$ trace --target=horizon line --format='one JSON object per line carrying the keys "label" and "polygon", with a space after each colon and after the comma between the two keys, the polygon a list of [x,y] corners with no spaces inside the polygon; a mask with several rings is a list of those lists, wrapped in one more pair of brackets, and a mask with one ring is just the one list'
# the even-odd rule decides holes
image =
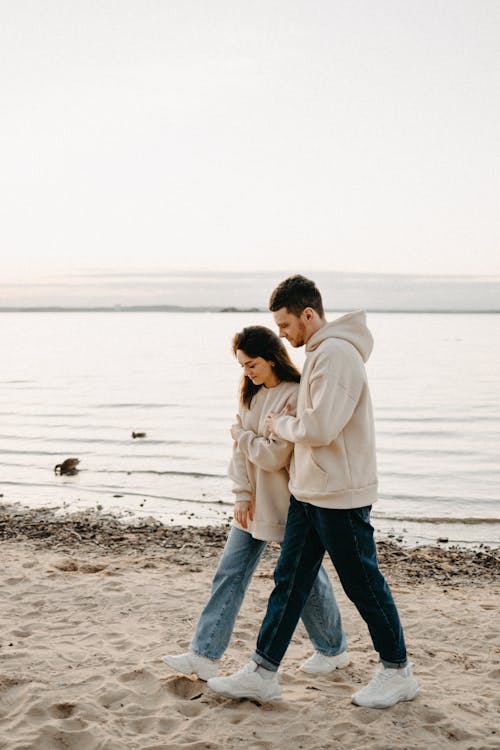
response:
{"label": "horizon line", "polygon": [[[84,306],[78,307],[56,306],[22,306],[0,307],[0,313],[44,313],[83,312],[130,313],[137,312],[198,313],[202,312],[226,314],[231,313],[268,313],[269,309],[260,307],[208,306],[153,305],[117,305],[111,306]],[[500,314],[500,308],[483,309],[471,308],[438,308],[432,307],[410,308],[385,308],[368,306],[361,308],[370,313],[379,313],[396,314],[400,313],[419,314],[423,313],[434,314]],[[346,307],[327,308],[325,312],[349,312],[360,308]]]}

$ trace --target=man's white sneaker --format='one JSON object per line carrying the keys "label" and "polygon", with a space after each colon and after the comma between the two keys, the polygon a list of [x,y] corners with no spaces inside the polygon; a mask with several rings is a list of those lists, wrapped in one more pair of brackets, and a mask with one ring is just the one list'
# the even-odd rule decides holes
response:
{"label": "man's white sneaker", "polygon": [[254,661],[250,661],[243,669],[232,675],[225,677],[216,677],[208,680],[207,684],[209,688],[223,696],[231,698],[258,698],[264,701],[277,700],[281,699],[281,692],[278,680],[278,676],[277,672],[269,672],[271,678],[265,679],[257,672],[258,666]]}
{"label": "man's white sneaker", "polygon": [[316,651],[313,655],[306,660],[298,669],[311,674],[328,674],[340,668],[346,667],[350,662],[350,658],[346,650],[336,655],[330,656],[322,654]]}
{"label": "man's white sneaker", "polygon": [[206,681],[211,677],[215,677],[218,673],[217,663],[212,660],[200,655],[195,654],[192,652],[187,652],[179,655],[167,655],[162,658],[164,662],[173,669],[183,674],[189,675],[194,674],[198,676],[201,680]]}
{"label": "man's white sneaker", "polygon": [[399,702],[413,700],[419,692],[419,685],[413,676],[411,664],[398,669],[385,668],[382,664],[370,683],[352,696],[352,702],[359,706],[374,708],[387,708]]}

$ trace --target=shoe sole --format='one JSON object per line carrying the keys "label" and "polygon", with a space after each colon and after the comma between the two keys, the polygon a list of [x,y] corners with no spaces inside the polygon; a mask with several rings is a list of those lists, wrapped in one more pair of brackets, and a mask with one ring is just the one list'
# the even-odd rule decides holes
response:
{"label": "shoe sole", "polygon": [[173,670],[181,674],[188,676],[192,675],[196,675],[200,680],[207,682],[209,679],[217,677],[217,671],[211,674],[202,673],[201,674],[195,670],[191,670],[183,669],[176,664],[170,663],[167,656],[161,658],[165,664]]}
{"label": "shoe sole", "polygon": [[381,709],[388,708],[400,702],[405,702],[413,700],[414,698],[418,696],[420,692],[420,688],[416,687],[415,691],[409,695],[399,698],[396,700],[389,703],[374,703],[370,704],[360,703],[355,700],[354,696],[352,697],[351,702],[356,705],[362,707],[377,709]]}

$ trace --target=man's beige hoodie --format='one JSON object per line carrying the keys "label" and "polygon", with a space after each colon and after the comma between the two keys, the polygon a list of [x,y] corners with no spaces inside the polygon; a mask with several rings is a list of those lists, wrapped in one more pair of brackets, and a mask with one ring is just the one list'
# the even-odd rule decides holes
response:
{"label": "man's beige hoodie", "polygon": [[290,469],[290,491],[299,500],[321,507],[335,509],[349,509],[373,504],[377,498],[377,474],[373,412],[364,363],[372,351],[373,339],[366,325],[365,313],[358,310],[325,325],[310,338],[306,345],[306,359],[300,384],[296,417],[278,416],[275,421],[275,432],[278,437],[294,443],[294,452]]}
{"label": "man's beige hoodie", "polygon": [[[253,521],[249,521],[247,530],[254,538],[267,541],[279,541],[283,539],[290,498],[288,486],[289,476],[288,469],[294,445],[275,436],[265,437],[265,418],[270,411],[281,412],[287,407],[295,415],[297,400],[298,383],[283,382],[272,388],[261,387],[253,397],[250,407],[240,406],[239,411],[242,425],[233,448],[233,453],[228,472],[233,484],[232,489],[236,500],[255,501],[254,516]],[[243,528],[234,520],[233,525],[241,529]]]}

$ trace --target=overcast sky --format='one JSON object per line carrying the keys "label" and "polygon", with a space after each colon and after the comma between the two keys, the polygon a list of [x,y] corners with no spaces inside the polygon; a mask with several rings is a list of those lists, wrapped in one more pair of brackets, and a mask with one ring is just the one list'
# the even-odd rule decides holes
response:
{"label": "overcast sky", "polygon": [[500,2],[496,0],[181,0],[0,0],[0,150],[0,234],[3,279],[30,280],[43,274],[88,269],[152,270],[157,269],[268,270],[288,268],[400,273],[500,274],[499,196],[500,192]]}

